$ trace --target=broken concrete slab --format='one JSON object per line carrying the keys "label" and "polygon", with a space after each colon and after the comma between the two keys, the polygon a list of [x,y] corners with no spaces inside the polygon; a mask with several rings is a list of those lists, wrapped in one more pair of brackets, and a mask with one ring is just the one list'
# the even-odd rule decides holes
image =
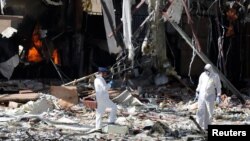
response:
{"label": "broken concrete slab", "polygon": [[128,119],[125,118],[127,117],[118,117],[116,121],[116,123],[118,123],[120,125],[128,125],[128,122],[127,124],[128,120]]}
{"label": "broken concrete slab", "polygon": [[7,115],[20,115],[29,114],[36,115],[40,114],[44,112],[50,111],[50,110],[54,109],[54,105],[53,102],[46,99],[40,99],[38,100],[34,102],[35,101],[30,101],[23,105],[18,108],[11,110],[6,111]]}
{"label": "broken concrete slab", "polygon": [[159,106],[157,105],[151,104],[149,103],[145,105],[145,109],[147,109],[149,111],[155,111],[159,109]]}
{"label": "broken concrete slab", "polygon": [[33,103],[31,111],[30,110],[29,114],[40,114],[44,112],[49,111],[55,108],[54,107],[54,106],[52,102],[47,100],[48,99],[41,99]]}
{"label": "broken concrete slab", "polygon": [[155,139],[149,136],[145,133],[141,133],[136,135],[134,140],[146,141],[150,141],[155,140]]}
{"label": "broken concrete slab", "polygon": [[154,122],[152,120],[148,119],[144,121],[144,126],[153,126],[154,124]]}
{"label": "broken concrete slab", "polygon": [[64,109],[68,109],[73,106],[77,104],[78,104],[78,98],[79,100],[77,90],[78,89],[74,86],[51,86],[50,91],[51,94],[59,99],[58,103],[60,107]]}
{"label": "broken concrete slab", "polygon": [[[12,27],[8,27],[1,32],[2,36],[3,37],[8,38],[12,37],[13,34],[17,32],[17,29],[16,29]],[[8,79],[9,79],[9,78],[8,77]]]}
{"label": "broken concrete slab", "polygon": [[133,97],[131,93],[127,90],[126,90],[121,93],[121,94],[111,100],[114,102],[121,105],[134,106],[138,105],[140,106],[145,105],[139,101],[136,97]]}
{"label": "broken concrete slab", "polygon": [[15,117],[0,117],[0,122],[6,122],[16,119]]}
{"label": "broken concrete slab", "polygon": [[3,32],[6,28],[11,27],[13,27],[17,29],[19,24],[22,22],[23,18],[23,16],[9,15],[0,15],[0,22],[1,26],[0,28],[0,32]]}
{"label": "broken concrete slab", "polygon": [[18,108],[21,104],[22,103],[18,103],[13,101],[9,101],[8,107],[11,108]]}
{"label": "broken concrete slab", "polygon": [[[188,120],[188,116],[184,116],[181,113],[185,112],[187,115],[191,112],[178,107],[181,106],[186,107],[189,103],[181,103],[171,103],[168,108],[170,110],[163,112],[159,113],[151,112],[143,113],[145,116],[145,118],[139,118],[139,114],[134,115],[128,117],[118,116],[116,123],[121,123],[129,128],[129,132],[125,135],[117,133],[118,134],[110,133],[100,133],[100,139],[105,140],[122,140],[120,139],[129,140],[184,140],[191,135],[200,135],[197,128],[193,122],[194,121]],[[63,110],[57,109],[52,110],[54,111],[47,112],[39,116],[39,119],[45,122],[36,122],[35,126],[38,127],[36,131],[30,130],[30,134],[34,136],[34,138],[41,139],[46,136],[41,135],[42,131],[45,134],[51,134],[63,140],[78,140],[79,138],[83,139],[97,139],[96,135],[97,133],[86,134],[86,132],[94,128],[95,122],[95,118],[93,118],[96,112],[92,111],[89,113],[75,112],[66,112]],[[33,119],[37,118],[33,116],[28,117],[24,115],[18,116],[13,116],[17,119],[21,119],[19,117],[25,120],[15,120],[8,117],[7,119],[4,115],[6,112],[0,115],[0,125],[5,129],[9,131],[14,128],[20,133],[25,135],[21,135],[14,133],[8,132],[8,135],[14,135],[15,137],[24,138],[26,134],[22,131],[24,130],[23,126],[28,127],[27,130],[35,123],[29,122]],[[248,124],[247,115],[242,122],[242,120],[238,121],[238,114],[243,108],[237,107],[228,111],[229,110],[225,109],[220,114],[221,115],[225,114],[230,115],[236,115],[231,118],[236,118],[235,124],[244,123]],[[156,122],[159,121],[167,126],[170,130],[163,131],[164,126],[158,123],[157,122],[158,126],[151,124]],[[212,122],[216,124],[224,123],[223,119],[218,120],[214,120],[218,123]],[[153,126],[150,128],[143,130],[146,125]],[[152,128],[154,126],[154,130],[152,130],[152,134],[148,134]],[[9,125],[10,123],[13,127],[5,127],[5,125]],[[143,108],[141,107],[134,106],[132,111],[134,111],[134,107],[139,108]],[[232,123],[232,120],[226,122],[228,124]],[[197,138],[191,136],[190,141],[193,137],[195,139]],[[143,111],[138,110],[139,113]],[[244,111],[245,114],[248,111]],[[103,116],[106,118],[106,114]],[[215,114],[218,114],[216,111]]]}
{"label": "broken concrete slab", "polygon": [[109,125],[105,126],[102,130],[103,132],[111,134],[119,134],[124,135],[128,133],[128,131],[129,131],[127,126],[115,125]]}

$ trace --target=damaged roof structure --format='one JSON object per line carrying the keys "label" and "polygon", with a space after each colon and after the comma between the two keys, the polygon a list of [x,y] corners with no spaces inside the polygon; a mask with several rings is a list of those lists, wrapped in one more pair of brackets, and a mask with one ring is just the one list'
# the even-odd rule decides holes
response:
{"label": "damaged roof structure", "polygon": [[[222,103],[216,105],[213,124],[227,124],[234,125],[245,124],[249,125],[250,87],[249,39],[250,9],[250,4],[248,0],[129,0],[25,0],[0,0],[1,9],[0,22],[0,118],[0,139],[7,140],[95,140],[206,140],[207,136],[197,123],[193,117],[197,109],[197,102],[193,101],[195,88],[198,82],[198,77],[203,70],[204,65],[208,63],[212,65],[222,81]],[[99,66],[108,68],[110,72],[107,81],[113,80],[112,88],[109,92],[111,100],[118,105],[118,125],[109,125],[105,123],[101,133],[91,132],[95,125],[95,113],[96,103],[93,82]]]}

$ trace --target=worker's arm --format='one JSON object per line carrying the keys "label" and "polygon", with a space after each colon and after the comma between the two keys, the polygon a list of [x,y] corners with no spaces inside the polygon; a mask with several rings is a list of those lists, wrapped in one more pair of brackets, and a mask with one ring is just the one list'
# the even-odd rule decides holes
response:
{"label": "worker's arm", "polygon": [[100,80],[99,84],[102,90],[104,90],[108,91],[109,90],[111,86],[107,84],[105,80],[102,78],[100,79],[98,80]]}
{"label": "worker's arm", "polygon": [[196,89],[196,93],[199,93],[200,91],[200,89],[202,81],[202,74],[204,73],[202,73],[199,78],[198,84]]}

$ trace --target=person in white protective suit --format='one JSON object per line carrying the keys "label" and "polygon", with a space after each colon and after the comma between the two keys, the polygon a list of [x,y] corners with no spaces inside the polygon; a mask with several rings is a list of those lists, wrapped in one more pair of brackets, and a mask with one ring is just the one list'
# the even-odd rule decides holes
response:
{"label": "person in white protective suit", "polygon": [[106,68],[100,67],[98,69],[98,73],[94,81],[94,86],[96,94],[97,105],[96,114],[96,128],[97,130],[102,128],[102,116],[105,112],[106,109],[109,108],[111,109],[111,111],[109,115],[108,123],[112,124],[115,123],[117,117],[116,116],[117,109],[117,105],[111,101],[109,97],[108,90],[110,87],[110,85],[106,83],[106,82],[103,77],[106,77],[107,75],[108,70]]}
{"label": "person in white protective suit", "polygon": [[220,79],[217,73],[214,72],[211,65],[210,64],[206,64],[204,68],[204,72],[201,74],[199,78],[199,82],[196,90],[196,94],[198,97],[198,110],[196,114],[198,124],[205,130],[207,130],[209,124],[211,124],[212,120],[215,101],[216,100],[217,102],[220,101],[221,89],[221,84]]}

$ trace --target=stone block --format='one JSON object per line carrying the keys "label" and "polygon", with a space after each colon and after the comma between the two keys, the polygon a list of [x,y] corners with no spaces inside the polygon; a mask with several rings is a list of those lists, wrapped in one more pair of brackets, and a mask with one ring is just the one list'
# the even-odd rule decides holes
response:
{"label": "stone block", "polygon": [[109,125],[105,126],[102,130],[103,130],[103,132],[110,134],[120,134],[124,135],[128,133],[129,130],[127,126],[115,125]]}
{"label": "stone block", "polygon": [[18,108],[21,104],[22,103],[18,103],[13,101],[9,101],[8,107],[11,108]]}

